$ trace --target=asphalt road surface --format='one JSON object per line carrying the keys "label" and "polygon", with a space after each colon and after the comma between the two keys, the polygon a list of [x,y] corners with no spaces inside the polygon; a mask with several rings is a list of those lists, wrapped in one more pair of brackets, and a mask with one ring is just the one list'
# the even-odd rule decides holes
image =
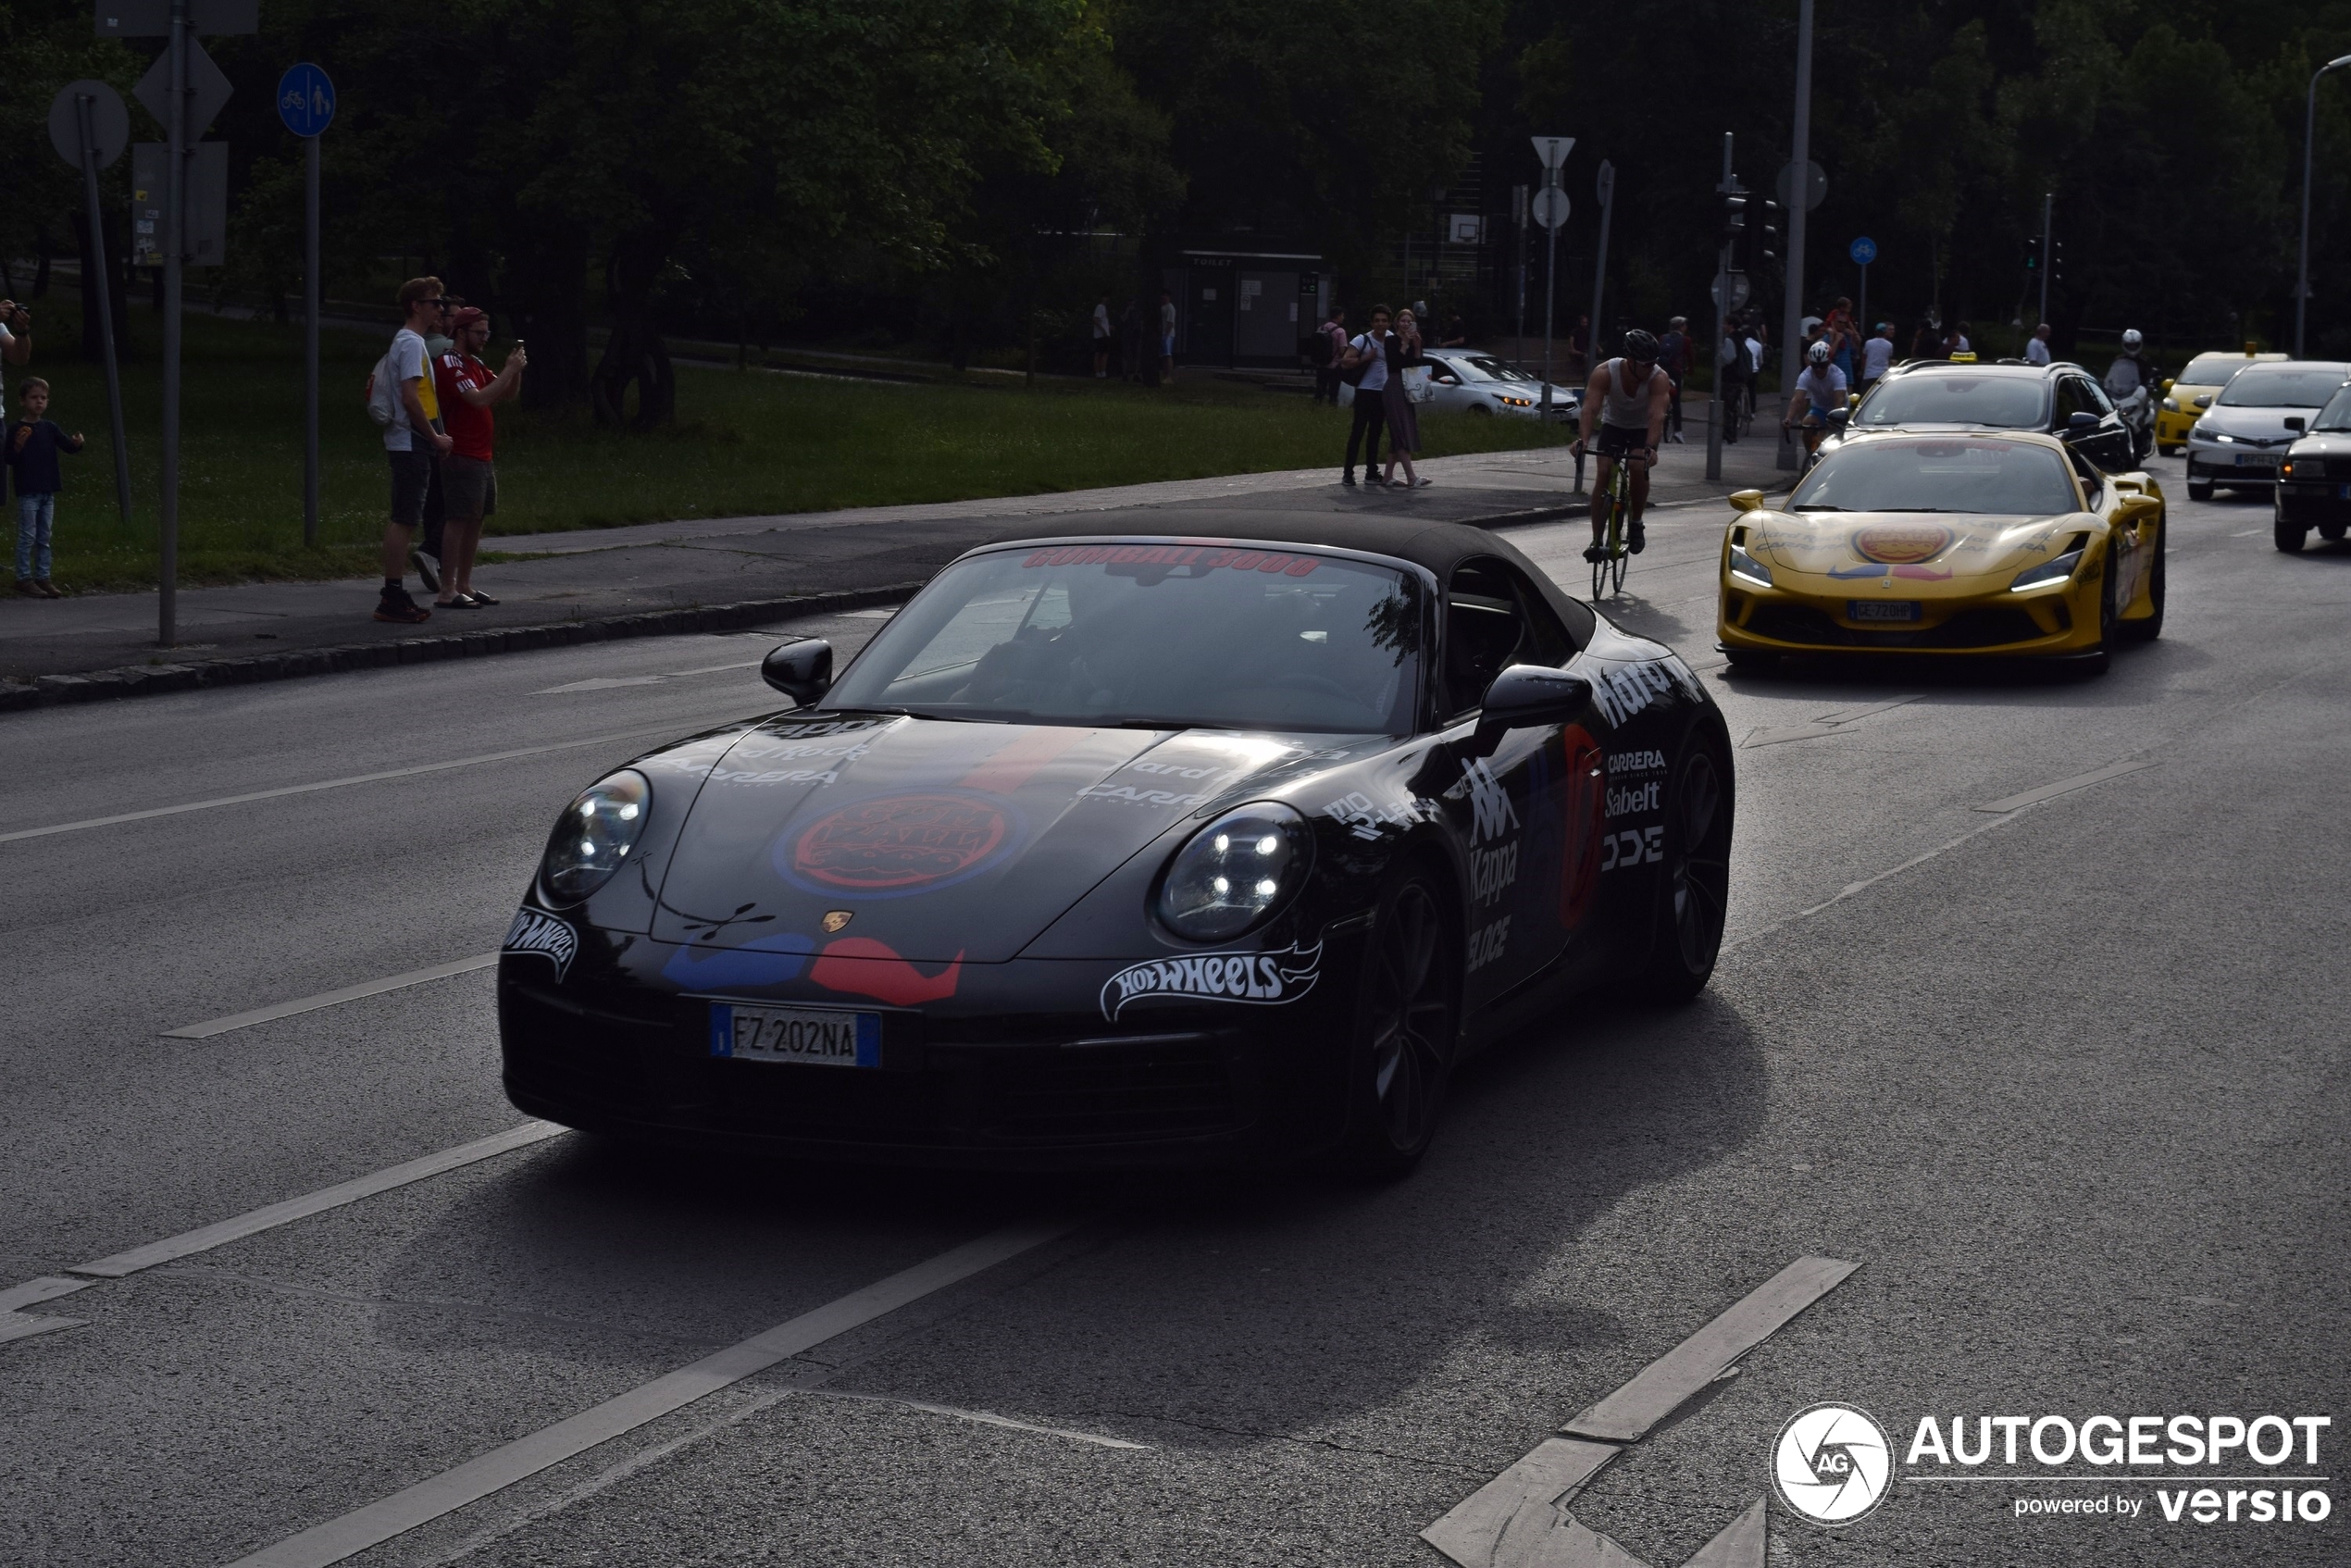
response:
{"label": "asphalt road surface", "polygon": [[[641,744],[776,704],[757,680],[758,634],[631,641],[0,717],[0,856],[7,1006],[0,1012],[0,1334],[41,1315],[78,1324],[0,1341],[0,1562],[158,1565],[331,1561],[402,1493],[401,1527],[358,1563],[1412,1564],[1440,1561],[1416,1533],[1784,1266],[1813,1255],[1860,1266],[1574,1497],[1574,1517],[1651,1564],[1677,1564],[1766,1494],[1773,1563],[2332,1563],[2345,1561],[2345,1072],[2351,549],[2272,550],[2266,505],[2186,503],[2174,474],[2168,634],[2095,679],[1965,668],[1815,667],[1730,678],[1711,647],[1719,504],[1660,513],[1612,615],[1682,647],[1722,702],[1741,747],[1731,945],[1707,994],[1673,1012],[1593,996],[1467,1068],[1436,1151],[1410,1182],[1371,1188],[1316,1173],[1119,1180],[882,1174],[639,1153],[550,1136],[46,1299],[28,1283],[518,1126],[500,1091],[486,967],[215,1033],[168,1032],[491,952],[561,803]],[[1919,1419],[2171,1416],[2332,1417],[2293,1463],[1903,1465]],[[1774,1438],[1798,1410],[1835,1400],[1874,1415],[1900,1477],[1870,1516],[1835,1531],[1807,1522],[1772,1491]],[[2322,1522],[2167,1521],[2158,1491],[2255,1475],[2329,1496]],[[1513,535],[1574,589],[1582,531],[1569,524]],[[879,623],[871,611],[807,627],[853,647]],[[2071,1497],[2108,1511],[2019,1517],[2020,1501]],[[717,1355],[699,1400],[658,1380]]]}

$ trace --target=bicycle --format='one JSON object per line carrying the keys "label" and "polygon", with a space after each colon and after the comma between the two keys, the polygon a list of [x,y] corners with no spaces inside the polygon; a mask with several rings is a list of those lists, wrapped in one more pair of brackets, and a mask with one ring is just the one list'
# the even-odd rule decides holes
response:
{"label": "bicycle", "polygon": [[1611,476],[1605,492],[1603,541],[1607,554],[1592,565],[1592,599],[1621,592],[1628,554],[1624,534],[1630,518],[1630,465],[1636,461],[1646,464],[1650,461],[1628,452],[1616,455]]}

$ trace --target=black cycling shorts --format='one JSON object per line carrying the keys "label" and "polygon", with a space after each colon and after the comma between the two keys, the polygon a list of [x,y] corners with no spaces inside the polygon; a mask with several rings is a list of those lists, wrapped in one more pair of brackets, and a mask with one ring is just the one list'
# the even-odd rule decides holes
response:
{"label": "black cycling shorts", "polygon": [[1615,458],[1623,457],[1627,453],[1644,451],[1648,445],[1647,427],[1634,428],[1619,427],[1603,423],[1599,429],[1597,446],[1601,455]]}

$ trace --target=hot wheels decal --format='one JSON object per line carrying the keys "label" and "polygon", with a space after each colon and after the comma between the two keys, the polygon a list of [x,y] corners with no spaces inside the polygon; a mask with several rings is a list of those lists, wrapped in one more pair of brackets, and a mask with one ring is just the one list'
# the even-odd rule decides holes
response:
{"label": "hot wheels decal", "polygon": [[1322,943],[1262,952],[1209,954],[1149,961],[1122,969],[1105,983],[1101,997],[1104,1017],[1115,1020],[1129,1002],[1156,998],[1275,1005],[1295,1002],[1310,992],[1318,979]]}
{"label": "hot wheels decal", "polygon": [[1677,656],[1615,666],[1593,680],[1594,701],[1611,726],[1622,726],[1661,698],[1677,692],[1692,703],[1702,701],[1702,691],[1690,670]]}
{"label": "hot wheels decal", "polygon": [[529,908],[518,909],[502,944],[502,952],[540,956],[554,964],[558,981],[565,977],[578,950],[578,932],[568,922]]}

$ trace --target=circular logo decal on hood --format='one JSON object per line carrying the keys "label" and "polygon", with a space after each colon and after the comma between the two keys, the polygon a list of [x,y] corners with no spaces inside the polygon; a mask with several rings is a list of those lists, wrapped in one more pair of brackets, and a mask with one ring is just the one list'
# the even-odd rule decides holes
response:
{"label": "circular logo decal on hood", "polygon": [[1006,849],[1015,837],[1015,821],[1006,806],[982,799],[951,793],[916,793],[880,797],[840,807],[820,816],[778,848],[779,869],[797,883],[815,889],[876,895],[926,890],[976,873]]}
{"label": "circular logo decal on hood", "polygon": [[1854,532],[1851,542],[1856,552],[1866,560],[1888,564],[1912,564],[1928,561],[1949,546],[1956,536],[1949,528],[1932,524],[1906,524],[1866,527]]}

